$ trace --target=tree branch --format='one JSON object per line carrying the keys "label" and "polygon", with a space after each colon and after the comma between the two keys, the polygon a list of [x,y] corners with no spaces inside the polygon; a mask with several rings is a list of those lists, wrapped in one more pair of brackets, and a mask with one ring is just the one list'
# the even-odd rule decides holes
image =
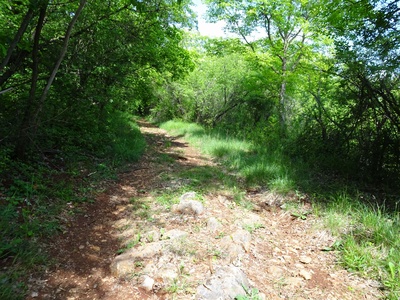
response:
{"label": "tree branch", "polygon": [[3,60],[0,66],[0,72],[2,72],[4,68],[8,63],[14,50],[25,32],[33,16],[33,9],[31,8],[30,7],[24,18],[13,40],[8,49],[6,57]]}

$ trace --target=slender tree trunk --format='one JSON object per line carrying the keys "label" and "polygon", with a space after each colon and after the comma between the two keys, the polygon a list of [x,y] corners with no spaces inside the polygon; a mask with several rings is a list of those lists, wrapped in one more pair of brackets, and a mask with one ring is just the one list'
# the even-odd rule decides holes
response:
{"label": "slender tree trunk", "polygon": [[287,63],[285,53],[282,60],[282,69],[281,67],[282,72],[281,75],[282,79],[280,87],[279,96],[279,103],[278,108],[279,112],[280,136],[282,138],[286,137],[287,130],[286,125],[287,127],[287,115],[286,94],[287,78],[286,80],[287,67]]}
{"label": "slender tree trunk", "polygon": [[3,70],[7,65],[11,57],[12,53],[16,47],[26,30],[33,16],[33,9],[31,8],[30,7],[24,18],[14,38],[7,51],[6,57],[3,60],[0,66],[0,72],[4,71]]}
{"label": "slender tree trunk", "polygon": [[279,96],[279,120],[281,132],[282,135],[285,136],[286,128],[286,124],[287,120],[286,115],[286,80],[284,79],[281,84]]}
{"label": "slender tree trunk", "polygon": [[81,0],[79,6],[74,15],[68,27],[65,35],[64,40],[59,57],[48,80],[45,88],[44,89],[40,99],[39,104],[34,117],[34,132],[36,133],[37,129],[39,125],[39,117],[51,86],[53,82],[61,64],[66,54],[68,47],[69,40],[72,32],[72,30],[87,1],[88,0]]}
{"label": "slender tree trunk", "polygon": [[17,137],[17,141],[14,152],[15,157],[19,159],[23,159],[25,155],[26,149],[30,146],[31,138],[29,132],[31,128],[32,122],[32,118],[35,104],[36,100],[36,95],[37,83],[39,75],[39,42],[41,33],[44,23],[44,21],[47,9],[47,4],[45,4],[40,10],[39,16],[34,36],[34,43],[32,53],[32,71],[31,86],[27,103],[24,113],[20,128]]}

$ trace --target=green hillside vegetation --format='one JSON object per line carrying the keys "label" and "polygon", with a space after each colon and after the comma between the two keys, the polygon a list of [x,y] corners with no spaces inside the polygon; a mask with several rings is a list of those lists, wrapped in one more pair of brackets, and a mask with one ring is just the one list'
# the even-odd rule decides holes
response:
{"label": "green hillside vegetation", "polygon": [[118,179],[118,172],[140,159],[146,145],[135,120],[146,117],[176,134],[183,136],[220,162],[225,169],[238,174],[239,189],[256,186],[288,195],[293,194],[310,199],[315,213],[326,219],[326,225],[339,239],[328,251],[340,251],[342,264],[347,268],[381,281],[392,299],[400,297],[399,201],[400,171],[400,19],[400,10],[397,1],[362,0],[355,2],[340,0],[322,1],[284,0],[226,1],[206,1],[209,21],[225,20],[228,31],[238,38],[208,38],[195,33],[196,21],[189,0],[156,0],[64,1],[0,0],[0,263],[7,267],[0,274],[0,298],[9,299],[25,292],[24,273],[44,265],[45,255],[40,249],[40,239],[59,233],[58,216],[66,205],[77,206],[93,199],[93,195],[101,189],[100,181]]}

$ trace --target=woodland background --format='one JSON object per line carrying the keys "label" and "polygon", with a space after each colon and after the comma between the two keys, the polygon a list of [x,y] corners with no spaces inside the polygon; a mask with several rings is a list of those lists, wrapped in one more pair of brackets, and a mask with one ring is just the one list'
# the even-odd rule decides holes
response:
{"label": "woodland background", "polygon": [[[290,186],[281,188],[282,193],[295,188],[312,194],[316,185],[335,184],[367,193],[370,204],[392,214],[398,210],[400,174],[400,5],[398,1],[368,0],[351,1],[343,0],[306,0],[206,1],[209,21],[225,20],[228,31],[236,34],[237,38],[209,38],[196,33],[196,18],[189,1],[159,0],[60,1],[38,0],[0,0],[0,220],[2,234],[0,258],[22,255],[35,237],[56,231],[55,219],[42,223],[42,215],[56,215],[58,204],[70,201],[86,201],[89,190],[85,175],[97,172],[95,177],[115,176],[114,171],[125,163],[139,159],[145,144],[132,116],[148,117],[156,123],[174,119],[201,124],[208,132],[243,139],[256,145],[251,153],[255,158],[266,153],[278,156],[290,167],[313,175],[312,183],[292,178]],[[265,171],[258,169],[252,175],[259,184],[267,184]],[[7,274],[2,283],[11,280]]]}

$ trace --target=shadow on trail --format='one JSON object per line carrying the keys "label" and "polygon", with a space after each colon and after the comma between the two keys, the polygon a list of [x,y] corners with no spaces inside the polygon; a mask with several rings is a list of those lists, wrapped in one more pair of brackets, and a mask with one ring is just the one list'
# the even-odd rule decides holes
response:
{"label": "shadow on trail", "polygon": [[[48,241],[48,250],[50,258],[55,262],[49,270],[39,278],[32,278],[31,286],[27,299],[134,299],[147,299],[143,291],[134,288],[130,281],[114,277],[110,269],[110,263],[124,248],[133,246],[126,243],[119,235],[125,229],[125,221],[139,222],[151,218],[147,201],[151,197],[155,197],[160,203],[169,206],[178,199],[179,194],[189,190],[201,193],[221,189],[224,185],[232,187],[238,183],[234,175],[229,175],[188,146],[186,142],[177,137],[168,137],[157,127],[146,122],[139,122],[143,134],[148,144],[146,151],[139,162],[129,165],[119,174],[117,180],[105,182],[103,186],[103,191],[96,196],[92,203],[88,203],[77,205],[71,203],[66,211],[65,225],[62,233]],[[153,222],[151,226],[162,226],[156,222]]]}

